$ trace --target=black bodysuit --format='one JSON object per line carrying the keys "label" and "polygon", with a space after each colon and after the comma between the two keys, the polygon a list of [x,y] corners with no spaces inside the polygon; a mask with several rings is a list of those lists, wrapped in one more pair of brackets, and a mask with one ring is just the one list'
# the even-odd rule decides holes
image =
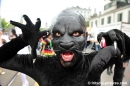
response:
{"label": "black bodysuit", "polygon": [[[4,45],[0,48],[0,65],[1,67],[17,71],[22,72],[33,78],[36,82],[37,81],[40,86],[88,86],[87,83],[90,79],[90,81],[92,80],[88,75],[89,68],[91,63],[92,63],[92,59],[95,57],[96,60],[96,56],[97,52],[90,53],[90,54],[85,56],[81,55],[81,59],[71,68],[66,68],[63,66],[61,64],[57,57],[55,56],[51,58],[43,58],[42,56],[37,57],[35,62],[33,64],[33,59],[31,55],[17,55],[17,52],[24,47],[28,45],[19,37],[18,38],[11,40],[12,41]],[[90,73],[89,75],[92,77],[100,76],[98,78],[94,79],[96,81],[100,79],[101,72],[100,72],[95,69],[95,74]],[[102,68],[101,69],[102,72],[106,67],[105,64],[101,63],[101,67],[102,66],[104,67]],[[105,54],[107,55],[103,58],[111,57],[112,54],[108,53]],[[107,52],[110,49],[103,49],[105,50],[101,51],[103,53]],[[101,60],[98,58],[97,62],[99,62],[99,64]],[[100,52],[98,56],[101,56],[101,54]],[[118,76],[113,76],[116,77],[120,77]],[[94,65],[93,63],[92,67]],[[119,70],[118,73],[120,72]],[[99,68],[98,70],[100,70]],[[93,86],[95,86],[94,84]]]}

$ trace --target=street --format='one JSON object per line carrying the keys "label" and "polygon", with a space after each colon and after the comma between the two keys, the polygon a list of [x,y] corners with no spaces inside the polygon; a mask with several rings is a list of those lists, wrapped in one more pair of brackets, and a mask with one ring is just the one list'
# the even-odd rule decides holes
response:
{"label": "street", "polygon": [[[101,81],[102,85],[100,86],[114,86],[112,85],[113,79],[113,73],[110,75],[108,75],[106,70],[102,73],[101,77]],[[130,86],[130,63],[126,68],[124,73],[124,77],[122,82],[122,86]],[[114,68],[113,66],[113,70],[114,72]]]}

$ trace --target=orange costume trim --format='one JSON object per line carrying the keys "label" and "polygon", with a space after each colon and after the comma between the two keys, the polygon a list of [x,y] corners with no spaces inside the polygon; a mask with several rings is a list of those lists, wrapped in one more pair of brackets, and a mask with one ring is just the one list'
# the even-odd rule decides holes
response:
{"label": "orange costume trim", "polygon": [[42,50],[42,54],[46,56],[50,56],[48,57],[54,56],[54,52],[51,50]]}
{"label": "orange costume trim", "polygon": [[45,46],[47,43],[47,41],[43,40],[42,42]]}

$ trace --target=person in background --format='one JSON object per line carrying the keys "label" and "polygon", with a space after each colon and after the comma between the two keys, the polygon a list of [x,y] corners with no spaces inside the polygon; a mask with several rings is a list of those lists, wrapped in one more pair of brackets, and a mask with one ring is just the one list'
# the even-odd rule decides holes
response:
{"label": "person in background", "polygon": [[96,51],[99,51],[101,48],[99,43],[97,39],[97,33],[94,33],[93,36],[93,38],[91,38],[90,42],[92,42],[92,48],[90,48]]}
{"label": "person in background", "polygon": [[[7,36],[3,34],[3,32],[4,31],[0,30],[0,47],[4,44],[8,42],[9,42],[9,40]],[[5,74],[5,72],[3,72],[1,66],[0,68],[0,74]]]}
{"label": "person in background", "polygon": [[[3,30],[0,30],[0,47],[4,44],[8,42],[9,42],[9,40],[8,36],[3,33]],[[4,73],[1,67],[0,68],[0,73],[1,75],[5,74],[5,71]],[[0,83],[1,83],[1,82],[0,81]],[[0,86],[1,86],[1,85],[0,84]]]}
{"label": "person in background", "polygon": [[40,40],[42,44],[41,55],[45,56],[46,57],[51,57],[55,55],[56,55],[53,49],[51,39],[52,41],[52,36],[51,32],[49,32],[45,35],[47,36],[42,37]]}
{"label": "person in background", "polygon": [[14,39],[14,38],[18,37],[16,33],[16,30],[14,29],[12,29],[11,32],[10,40]]}
{"label": "person in background", "polygon": [[100,45],[97,39],[97,33],[95,33],[94,41],[95,43],[95,50],[98,51],[101,49]]}
{"label": "person in background", "polygon": [[88,34],[87,39],[87,48],[90,44],[90,42],[91,34]]}
{"label": "person in background", "polygon": [[87,37],[86,42],[84,46],[83,53],[87,53],[86,52],[87,47],[91,44],[90,43],[91,34],[88,34],[86,31],[86,35]]}
{"label": "person in background", "polygon": [[[20,76],[22,80],[22,86],[29,86],[29,83],[27,79],[25,74],[21,73],[20,72]],[[29,54],[29,46],[27,46],[25,47],[19,51],[18,52],[17,54]],[[12,29],[11,34],[12,32],[11,39],[17,38],[18,37],[16,33],[16,30],[14,29]]]}

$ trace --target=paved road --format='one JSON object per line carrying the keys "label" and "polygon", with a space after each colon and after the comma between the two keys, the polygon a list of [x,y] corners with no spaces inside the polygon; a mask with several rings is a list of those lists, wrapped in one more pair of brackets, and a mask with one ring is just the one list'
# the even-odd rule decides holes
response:
{"label": "paved road", "polygon": [[[5,74],[4,75],[0,75],[0,84],[3,86],[22,86],[22,84],[20,76],[18,72],[6,69],[3,69],[4,72],[5,70]],[[102,73],[101,78],[101,82],[105,83],[106,82],[108,83],[105,85],[106,84],[102,84],[102,86],[112,86],[113,85],[108,82],[113,82],[113,72],[111,75],[107,75],[106,70]],[[125,83],[121,86],[130,86],[130,64],[129,64],[126,69],[124,75],[125,75],[123,79],[123,83]],[[27,77],[27,78],[29,82],[29,86],[38,86],[34,80],[28,76]],[[9,85],[10,81],[11,83],[12,78],[14,78],[14,76],[16,76],[13,82]],[[87,52],[91,52],[93,50],[87,50]],[[114,66],[113,69],[114,71]]]}
{"label": "paved road", "polygon": [[[4,75],[0,75],[0,84],[3,86],[22,86],[22,83],[21,78],[18,72],[6,69],[3,68],[3,71],[6,73]],[[35,83],[35,81],[31,78],[28,76],[27,75],[27,79],[29,82],[29,86],[36,86]],[[14,79],[14,80],[11,79],[15,78]],[[11,81],[12,81],[12,82],[11,83]]]}
{"label": "paved road", "polygon": [[[102,84],[101,86],[114,86],[110,83],[113,82],[113,73],[110,75],[108,75],[106,70],[105,69],[101,76],[101,80]],[[125,70],[124,75],[123,81],[122,84],[123,82],[122,86],[130,86],[130,63],[129,63]],[[89,53],[95,50],[87,49],[86,52],[90,52]],[[114,71],[114,65],[112,70]],[[105,85],[105,83],[106,83],[106,84]]]}
{"label": "paved road", "polygon": [[[101,82],[103,82],[102,86],[114,86],[110,83],[113,82],[113,73],[110,75],[108,75],[106,70],[102,73],[101,78]],[[124,74],[123,83],[122,81],[122,86],[130,86],[130,63],[126,68]],[[113,66],[113,70],[114,72],[114,68]],[[104,83],[105,81],[106,85]]]}

